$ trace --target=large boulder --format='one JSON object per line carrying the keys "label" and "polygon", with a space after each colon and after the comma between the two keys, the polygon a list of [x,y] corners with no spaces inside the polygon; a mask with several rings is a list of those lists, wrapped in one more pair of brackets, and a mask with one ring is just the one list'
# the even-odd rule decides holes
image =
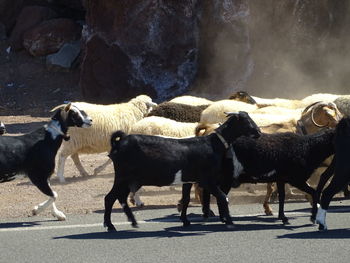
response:
{"label": "large boulder", "polygon": [[[135,96],[140,93],[153,94],[156,100],[162,100],[174,95],[184,93],[195,77],[196,72],[198,47],[197,49],[198,37],[197,17],[199,10],[196,5],[196,1],[154,1],[148,0],[144,1],[132,0],[126,2],[120,1],[102,0],[98,1],[86,1],[85,6],[87,10],[86,22],[88,26],[84,31],[83,35],[86,40],[80,85],[86,100],[93,102],[103,103],[123,101]],[[98,67],[95,63],[97,58],[96,54],[100,54],[102,58],[98,60]],[[93,77],[88,74],[92,69],[96,72]]]}
{"label": "large boulder", "polygon": [[23,36],[25,32],[46,20],[54,18],[56,14],[53,10],[47,7],[39,6],[27,6],[23,8],[18,16],[16,24],[12,31],[9,39],[11,48],[16,51],[23,49]]}
{"label": "large boulder", "polygon": [[71,19],[62,18],[58,18],[45,21],[31,29],[25,32],[23,36],[23,45],[27,51],[28,50],[31,55],[36,56],[42,56],[54,53],[58,51],[65,43],[75,41],[80,39],[82,27]]}

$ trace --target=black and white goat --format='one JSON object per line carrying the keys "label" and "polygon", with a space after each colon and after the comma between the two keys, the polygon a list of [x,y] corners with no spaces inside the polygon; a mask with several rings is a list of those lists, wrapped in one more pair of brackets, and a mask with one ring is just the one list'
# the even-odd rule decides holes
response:
{"label": "black and white goat", "polygon": [[[339,123],[336,128],[335,140],[335,156],[329,166],[320,177],[320,180],[316,190],[317,196],[317,202],[322,191],[322,194],[316,217],[316,221],[319,225],[319,230],[327,230],[327,226],[325,221],[326,217],[326,213],[329,207],[331,200],[335,194],[341,191],[344,187],[348,185],[350,181],[350,167],[349,163],[350,147],[350,118],[347,117],[342,119]],[[334,176],[325,190],[322,189],[328,180],[334,173]]]}
{"label": "black and white goat", "polygon": [[[109,155],[114,164],[115,174],[114,184],[110,192],[106,195],[105,200],[104,225],[111,231],[116,230],[111,221],[111,213],[114,202],[118,200],[128,218],[132,223],[132,226],[136,227],[137,223],[132,212],[127,203],[127,197],[130,191],[136,192],[140,187],[145,185],[166,186],[177,183],[192,182],[199,182],[202,187],[206,189],[217,198],[222,217],[230,228],[233,224],[229,212],[226,196],[219,188],[217,184],[219,172],[227,149],[232,142],[240,136],[244,135],[256,137],[260,136],[260,130],[246,112],[239,113],[231,113],[232,116],[212,134],[207,136],[179,139],[167,138],[148,135],[127,135],[120,131],[115,132],[111,138],[112,149]],[[183,202],[183,207],[181,215],[181,220],[185,227],[190,224],[186,216],[189,199],[189,193],[184,193],[186,197]]]}
{"label": "black and white goat", "polygon": [[69,127],[87,127],[91,126],[92,122],[91,118],[72,104],[56,107],[51,111],[56,111],[49,123],[38,129],[30,133],[20,136],[0,136],[0,183],[10,181],[14,179],[19,175],[24,175],[28,176],[31,182],[43,193],[49,196],[48,200],[34,207],[33,214],[37,214],[52,204],[53,209],[52,213],[59,220],[65,220],[65,216],[63,212],[59,211],[56,207],[54,202],[57,197],[57,193],[52,190],[49,183],[49,179],[54,170],[55,164],[55,156],[63,140],[69,140],[67,133]]}
{"label": "black and white goat", "polygon": [[2,135],[6,132],[6,128],[5,125],[1,120],[0,123],[0,135]]}

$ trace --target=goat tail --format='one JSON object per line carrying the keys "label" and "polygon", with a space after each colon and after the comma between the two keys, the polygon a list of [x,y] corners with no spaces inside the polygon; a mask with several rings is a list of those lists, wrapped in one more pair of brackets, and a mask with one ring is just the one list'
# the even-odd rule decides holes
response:
{"label": "goat tail", "polygon": [[111,145],[112,149],[119,148],[119,144],[120,140],[121,140],[127,136],[123,131],[120,130],[115,132],[111,135]]}

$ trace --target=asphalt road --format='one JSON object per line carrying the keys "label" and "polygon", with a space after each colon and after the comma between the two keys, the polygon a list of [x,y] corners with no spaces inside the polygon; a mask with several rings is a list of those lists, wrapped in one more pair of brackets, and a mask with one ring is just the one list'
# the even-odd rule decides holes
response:
{"label": "asphalt road", "polygon": [[[223,224],[215,217],[206,222],[202,222],[200,208],[196,207],[189,208],[192,225],[186,228],[182,227],[177,214],[175,208],[134,210],[136,218],[139,223],[139,229],[133,229],[119,209],[115,209],[112,218],[118,231],[114,233],[109,233],[102,227],[103,211],[98,211],[88,215],[68,215],[68,221],[60,222],[53,219],[39,216],[17,219],[0,219],[0,262],[6,263],[15,262],[131,262],[150,262],[154,263],[173,262],[324,262],[348,262],[350,253],[348,240],[350,236],[350,200],[338,200],[331,203],[331,208],[327,216],[328,231],[322,232],[318,231],[317,226],[310,223],[309,218],[309,206],[307,202],[286,203],[286,214],[290,219],[290,225],[284,226],[273,216],[263,216],[261,204],[237,205],[230,207],[236,227],[234,230],[227,230]],[[272,206],[277,212],[277,203]]]}

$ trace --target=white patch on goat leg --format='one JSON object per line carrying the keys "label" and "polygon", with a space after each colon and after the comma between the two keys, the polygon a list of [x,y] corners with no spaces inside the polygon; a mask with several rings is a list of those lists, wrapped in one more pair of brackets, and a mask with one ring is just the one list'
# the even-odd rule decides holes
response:
{"label": "white patch on goat leg", "polygon": [[60,182],[63,183],[65,182],[65,179],[63,173],[64,175],[64,169],[65,163],[67,156],[66,156],[61,153],[60,152],[59,156],[57,168],[57,175],[59,179]]}
{"label": "white patch on goat leg", "polygon": [[34,207],[32,211],[33,215],[37,215],[38,214],[48,207],[55,201],[57,197],[57,193],[53,191],[54,196]]}
{"label": "white patch on goat leg", "polygon": [[60,221],[65,221],[66,219],[66,218],[65,214],[61,211],[58,210],[54,202],[52,204],[52,212],[53,216],[57,218]]}
{"label": "white patch on goat leg", "polygon": [[319,204],[317,204],[318,208],[316,218],[316,223],[322,225],[323,229],[323,230],[327,230],[327,226],[325,221],[326,215],[327,210],[323,209],[322,208]]}
{"label": "white patch on goat leg", "polygon": [[172,184],[183,184],[182,177],[182,172],[180,169],[175,175],[174,180]]}

